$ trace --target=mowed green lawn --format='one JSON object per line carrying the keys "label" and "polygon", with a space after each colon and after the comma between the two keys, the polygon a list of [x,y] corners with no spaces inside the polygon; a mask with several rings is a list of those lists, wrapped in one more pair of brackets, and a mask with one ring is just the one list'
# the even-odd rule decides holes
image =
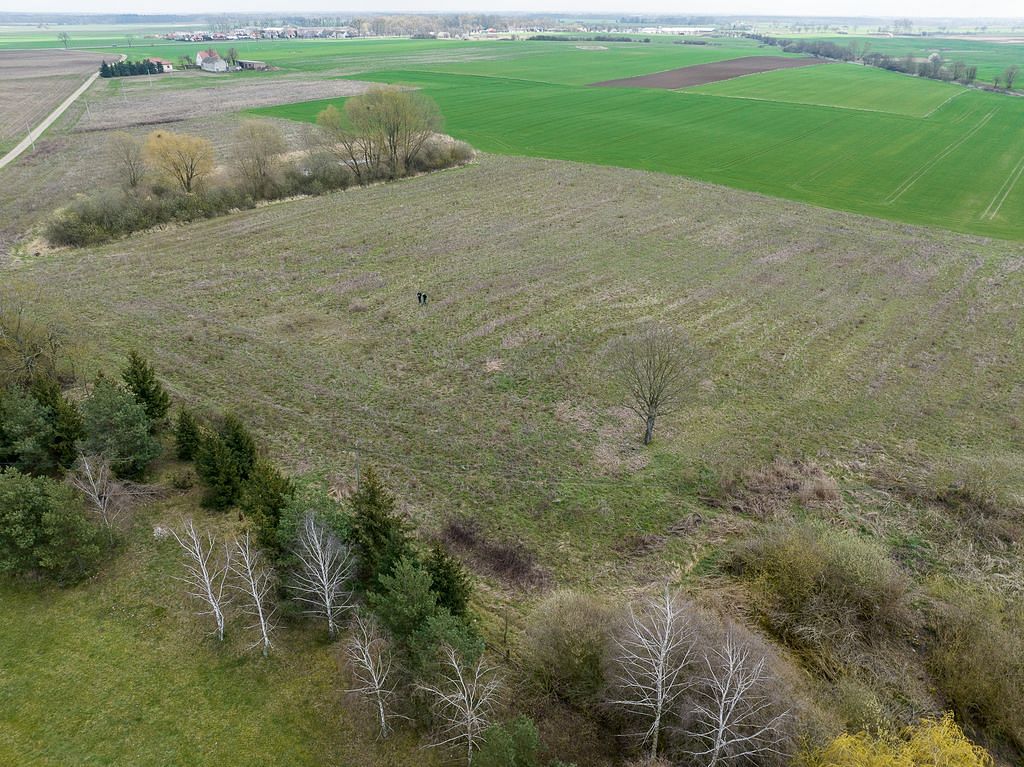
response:
{"label": "mowed green lawn", "polygon": [[[769,86],[759,86],[761,75],[735,79],[697,92],[599,88],[479,75],[472,76],[410,70],[363,73],[358,78],[415,86],[439,101],[449,133],[485,151],[563,159],[675,173],[783,197],[894,219],[1013,239],[1024,239],[1024,183],[1019,183],[1024,149],[1024,101],[861,67],[830,65],[777,72],[768,77]],[[313,102],[255,110],[259,114],[313,121],[328,102]],[[763,94],[757,98],[710,95],[713,88]]]}

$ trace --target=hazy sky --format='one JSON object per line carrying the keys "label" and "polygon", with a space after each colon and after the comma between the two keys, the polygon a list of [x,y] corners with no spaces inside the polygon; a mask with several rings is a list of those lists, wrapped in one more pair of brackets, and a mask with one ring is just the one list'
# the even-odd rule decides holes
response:
{"label": "hazy sky", "polygon": [[555,0],[551,3],[540,0],[387,0],[379,5],[349,0],[237,0],[219,0],[215,3],[202,0],[176,0],[170,5],[154,4],[150,1],[128,0],[2,0],[6,10],[32,12],[173,13],[214,13],[286,11],[337,12],[342,15],[351,12],[367,12],[534,11],[580,13],[621,13],[781,15],[915,17],[1024,17],[1024,2],[1020,0],[979,0],[969,3],[958,0],[636,0]]}

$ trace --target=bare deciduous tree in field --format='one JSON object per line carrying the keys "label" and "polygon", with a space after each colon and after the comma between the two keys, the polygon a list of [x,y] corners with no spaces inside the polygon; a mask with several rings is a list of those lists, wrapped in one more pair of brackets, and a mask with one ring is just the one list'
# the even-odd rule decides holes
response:
{"label": "bare deciduous tree in field", "polygon": [[647,446],[652,441],[657,418],[671,411],[682,395],[687,372],[681,340],[667,328],[652,325],[628,341],[622,351],[621,374],[629,393],[629,408],[645,422],[643,444]]}
{"label": "bare deciduous tree in field", "polygon": [[196,190],[214,170],[214,150],[211,142],[201,137],[158,130],[149,134],[145,143],[144,152],[147,161],[153,168],[179,186],[184,193],[191,193]]}
{"label": "bare deciduous tree in field", "polygon": [[142,143],[132,135],[123,131],[118,131],[112,137],[110,143],[111,157],[121,179],[130,188],[136,188],[141,182],[145,173],[145,161]]}
{"label": "bare deciduous tree in field", "polygon": [[245,121],[235,134],[235,140],[231,153],[233,163],[247,188],[256,197],[265,197],[274,181],[275,172],[280,161],[280,157],[287,149],[287,145],[280,131],[274,126],[265,121]]}
{"label": "bare deciduous tree in field", "polygon": [[723,648],[704,655],[706,671],[697,682],[695,702],[685,731],[697,746],[687,752],[705,767],[752,763],[757,755],[780,754],[784,725],[790,714],[786,711],[776,713],[776,707],[769,693],[770,675],[766,670],[766,657],[756,657],[753,649],[742,645],[730,630],[726,635]]}
{"label": "bare deciduous tree in field", "polygon": [[78,458],[73,468],[66,477],[68,483],[82,493],[86,500],[89,508],[106,528],[113,529],[122,517],[131,507],[133,502],[153,497],[158,493],[155,488],[118,479],[114,474],[107,459],[100,456],[81,454]]}
{"label": "bare deciduous tree in field", "polygon": [[395,694],[395,687],[392,670],[393,666],[393,656],[387,639],[381,631],[372,617],[365,617],[357,613],[354,622],[352,636],[346,648],[346,652],[354,678],[358,685],[350,690],[366,698],[373,706],[377,715],[381,738],[387,738],[391,731],[392,701]]}
{"label": "bare deciduous tree in field", "polygon": [[1020,70],[1019,65],[1011,65],[1003,72],[1003,79],[1007,90],[1012,90]]}
{"label": "bare deciduous tree in field", "polygon": [[465,750],[467,767],[471,767],[474,753],[481,743],[483,734],[492,722],[492,714],[501,690],[501,684],[492,669],[480,658],[474,664],[466,665],[454,648],[446,647],[442,650],[444,671],[441,680],[435,685],[420,685],[420,689],[426,692],[433,700],[433,711],[440,724],[440,739],[432,745],[439,746],[462,746]]}
{"label": "bare deciduous tree in field", "polygon": [[298,564],[291,584],[297,601],[303,603],[307,613],[327,620],[329,639],[336,637],[339,619],[354,603],[349,585],[355,569],[354,559],[348,547],[341,542],[338,537],[317,519],[314,513],[310,512],[305,515],[294,549]]}
{"label": "bare deciduous tree in field", "polygon": [[67,32],[63,32],[58,33],[57,38],[62,42],[65,49],[69,48],[70,34]]}
{"label": "bare deciduous tree in field", "polygon": [[244,595],[244,609],[254,621],[249,628],[258,631],[259,637],[251,646],[262,646],[262,653],[266,658],[272,645],[271,637],[274,629],[274,618],[276,607],[273,600],[274,576],[272,569],[266,564],[261,553],[252,541],[247,531],[243,538],[235,538],[231,569],[239,581],[234,587]]}
{"label": "bare deciduous tree in field", "polygon": [[688,686],[687,671],[695,655],[697,631],[695,609],[666,587],[662,594],[648,599],[637,610],[631,605],[624,625],[614,641],[615,689],[618,697],[611,702],[641,717],[649,723],[642,736],[653,761],[658,755],[661,733],[667,718]]}
{"label": "bare deciduous tree in field", "polygon": [[192,520],[188,519],[184,524],[182,533],[172,530],[172,534],[186,555],[186,565],[187,575],[184,579],[189,585],[191,595],[206,606],[199,615],[212,615],[216,623],[216,635],[220,641],[224,638],[225,617],[224,610],[230,599],[225,593],[228,573],[231,565],[231,552],[228,547],[224,547],[222,560],[218,561],[216,554],[218,547],[212,534],[201,535],[196,529]]}

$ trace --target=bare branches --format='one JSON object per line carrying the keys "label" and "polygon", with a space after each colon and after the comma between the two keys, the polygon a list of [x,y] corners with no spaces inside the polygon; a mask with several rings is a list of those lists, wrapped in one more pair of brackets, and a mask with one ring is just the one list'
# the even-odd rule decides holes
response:
{"label": "bare branches", "polygon": [[694,609],[666,587],[663,593],[646,601],[638,612],[630,605],[627,621],[615,642],[616,683],[622,696],[612,702],[650,721],[642,735],[644,743],[649,745],[651,759],[656,758],[659,747],[659,737],[665,718],[690,684],[684,674],[694,657],[697,634],[694,618]]}
{"label": "bare branches", "polygon": [[292,586],[296,600],[305,606],[305,613],[326,619],[328,626],[328,636],[332,639],[336,636],[338,621],[341,615],[353,606],[353,597],[348,585],[354,572],[354,560],[349,549],[327,527],[317,520],[313,511],[305,515],[294,551],[298,561],[298,567],[293,579]]}
{"label": "bare branches", "polygon": [[266,658],[272,645],[271,636],[275,627],[274,618],[276,607],[273,600],[274,576],[270,567],[266,564],[260,551],[252,542],[248,531],[243,538],[235,538],[234,543],[234,555],[231,562],[231,571],[239,578],[239,583],[234,587],[245,596],[244,609],[254,621],[248,628],[258,630],[259,638],[250,647],[262,646],[262,653]]}
{"label": "bare branches", "polygon": [[395,684],[393,678],[393,657],[389,643],[373,618],[367,618],[356,612],[352,636],[346,648],[346,652],[354,678],[358,685],[349,691],[361,695],[371,702],[378,716],[381,738],[387,738],[391,731],[390,719],[392,715],[392,700],[395,694]]}
{"label": "bare branches", "polygon": [[755,756],[779,753],[783,735],[783,725],[789,716],[788,711],[777,713],[767,690],[769,679],[765,657],[756,658],[751,648],[742,646],[730,629],[726,635],[723,648],[705,655],[706,672],[699,681],[691,721],[686,731],[698,746],[687,752],[702,764],[711,767],[752,762]]}
{"label": "bare branches", "polygon": [[224,639],[224,609],[229,600],[225,593],[231,555],[230,548],[224,547],[224,559],[220,562],[215,560],[216,542],[212,534],[200,535],[194,526],[192,519],[188,519],[181,534],[172,530],[172,534],[187,556],[186,570],[188,575],[183,579],[190,585],[190,595],[205,605],[205,609],[200,611],[199,615],[212,615],[216,622],[216,634],[219,640]]}
{"label": "bare branches", "polygon": [[120,131],[113,134],[110,143],[110,149],[111,159],[125,185],[132,189],[138,187],[145,174],[145,163],[142,142],[127,132]]}
{"label": "bare branches", "polygon": [[443,650],[443,663],[445,670],[438,685],[419,685],[419,689],[423,690],[433,698],[433,709],[441,724],[440,737],[435,746],[453,746],[462,745],[466,750],[466,767],[471,767],[473,754],[481,742],[483,733],[491,723],[491,716],[501,690],[501,684],[490,667],[480,658],[471,666],[466,666],[453,648],[446,646]]}
{"label": "bare branches", "polygon": [[64,347],[64,334],[59,330],[32,319],[25,304],[8,299],[0,294],[0,385],[7,381],[29,382],[41,375],[48,375],[55,378],[59,377],[62,362],[66,361]]}
{"label": "bare branches", "polygon": [[88,503],[88,507],[108,530],[115,528],[122,517],[131,507],[134,501],[155,497],[158,492],[156,488],[118,479],[114,474],[108,461],[101,456],[81,454],[66,479],[69,484],[83,494]]}
{"label": "bare branches", "polygon": [[655,422],[658,417],[671,411],[681,397],[684,387],[686,370],[679,339],[665,327],[651,326],[628,342],[622,353],[621,374],[629,393],[629,408],[645,422],[644,445],[652,441]]}

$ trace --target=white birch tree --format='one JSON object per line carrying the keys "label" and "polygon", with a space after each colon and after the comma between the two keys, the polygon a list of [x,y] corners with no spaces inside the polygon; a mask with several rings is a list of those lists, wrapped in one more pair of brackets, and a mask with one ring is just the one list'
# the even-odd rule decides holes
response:
{"label": "white birch tree", "polygon": [[238,580],[234,587],[244,595],[244,609],[254,622],[248,627],[257,631],[260,637],[250,647],[262,646],[262,654],[266,658],[272,645],[271,636],[275,627],[274,620],[276,609],[273,598],[274,576],[272,569],[265,562],[261,552],[253,543],[247,530],[243,538],[235,538],[231,568]]}
{"label": "white birch tree", "polygon": [[756,757],[780,753],[784,724],[790,715],[788,711],[779,712],[767,690],[771,680],[764,656],[756,657],[754,651],[738,642],[732,631],[728,631],[722,649],[705,654],[704,660],[706,669],[698,683],[691,721],[685,730],[697,746],[686,753],[707,767],[756,763]]}
{"label": "white birch tree", "polygon": [[329,639],[335,639],[340,616],[353,606],[353,596],[349,586],[355,567],[354,559],[348,547],[341,542],[336,535],[317,519],[313,512],[308,512],[304,518],[294,550],[298,563],[291,585],[297,601],[303,604],[306,614],[326,619]]}
{"label": "white birch tree", "polygon": [[465,750],[467,767],[471,767],[474,753],[481,743],[483,734],[492,722],[491,717],[501,691],[501,683],[492,669],[480,658],[474,664],[466,665],[454,649],[446,646],[442,650],[444,670],[437,685],[419,685],[433,700],[433,711],[440,724],[440,735],[434,746],[462,746]]}
{"label": "white birch tree", "polygon": [[216,554],[218,547],[212,532],[205,535],[198,533],[191,518],[184,523],[182,533],[172,529],[171,533],[186,555],[186,576],[182,578],[189,586],[189,594],[205,606],[198,615],[209,615],[214,618],[216,625],[215,633],[219,641],[224,640],[225,617],[225,608],[231,598],[225,593],[231,561],[231,551],[226,545],[223,550],[223,558],[218,561]]}
{"label": "white birch tree", "polygon": [[357,612],[353,624],[353,633],[346,650],[353,676],[358,686],[348,690],[365,698],[373,705],[379,721],[380,737],[387,738],[391,732],[392,700],[395,694],[395,685],[393,677],[393,656],[389,642],[372,617],[365,617]]}
{"label": "white birch tree", "polygon": [[695,609],[666,587],[660,595],[649,598],[637,611],[631,604],[625,624],[614,641],[615,684],[618,697],[611,702],[639,716],[648,722],[647,728],[641,733],[643,742],[649,749],[651,760],[657,756],[660,744],[660,737],[667,715],[672,712],[682,694],[689,686],[687,673],[696,651],[697,631]]}
{"label": "white birch tree", "polygon": [[67,474],[66,481],[85,497],[89,509],[108,530],[113,530],[135,501],[151,498],[159,494],[156,488],[119,479],[114,474],[107,459],[101,456],[80,454],[72,470]]}

